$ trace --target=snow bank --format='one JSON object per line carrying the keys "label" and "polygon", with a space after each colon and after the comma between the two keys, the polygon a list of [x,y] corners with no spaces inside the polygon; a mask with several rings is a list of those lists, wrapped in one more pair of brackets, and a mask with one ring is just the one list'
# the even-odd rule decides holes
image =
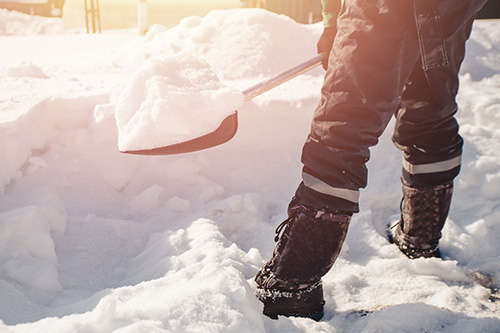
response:
{"label": "snow bank", "polygon": [[[321,25],[302,26],[285,17],[259,10],[215,11],[203,18],[191,17],[172,30],[156,26],[149,35],[139,40],[135,32],[94,35],[61,34],[50,39],[57,46],[46,48],[47,36],[0,36],[0,47],[20,44],[0,66],[0,332],[208,332],[420,332],[500,332],[499,293],[500,267],[498,185],[500,158],[498,128],[500,72],[499,23],[493,20],[476,22],[461,75],[459,123],[466,143],[462,174],[458,177],[451,213],[443,233],[442,252],[447,260],[425,259],[410,261],[384,239],[385,226],[399,218],[401,153],[392,146],[389,128],[371,153],[369,187],[361,193],[361,213],[355,215],[338,261],[324,279],[326,315],[319,323],[300,318],[281,318],[276,322],[261,315],[262,306],[252,295],[252,278],[274,248],[274,229],[285,218],[287,205],[301,177],[300,153],[319,94],[323,72],[318,68],[242,105],[239,111],[240,127],[236,137],[225,145],[205,151],[175,156],[134,156],[118,153],[115,107],[137,105],[129,112],[134,116],[147,96],[148,81],[155,86],[150,97],[170,94],[163,85],[194,95],[182,82],[195,75],[203,87],[228,87],[241,89],[314,56]],[[36,52],[25,52],[27,42]],[[187,62],[194,69],[192,74],[184,67]]]}
{"label": "snow bank", "polygon": [[302,62],[315,55],[316,40],[322,30],[300,25],[288,17],[257,9],[232,9],[230,10],[215,10],[202,18],[195,16],[183,19],[179,25],[170,29],[157,25],[152,27],[143,42],[136,45],[131,45],[128,54],[123,55],[123,62],[141,64],[144,60],[152,57],[156,58],[181,52],[188,53],[208,63],[221,80],[228,80],[247,79],[251,77],[267,76],[278,73]]}
{"label": "snow bank", "polygon": [[27,35],[50,34],[59,34],[64,32],[64,27],[63,20],[58,18],[50,18],[38,16],[28,15],[19,12],[11,11],[4,9],[0,9],[0,35]]}
{"label": "snow bank", "polygon": [[[218,128],[224,118],[232,113],[243,104],[243,95],[234,88],[230,88],[220,83],[220,79],[235,80],[244,77],[274,74],[298,64],[306,59],[313,49],[314,33],[284,16],[278,16],[262,10],[243,10],[215,11],[203,18],[193,17],[184,19],[179,26],[165,31],[159,26],[154,27],[140,47],[146,51],[135,52],[135,58],[141,58],[141,52],[147,60],[131,78],[129,84],[119,99],[116,112],[116,118],[119,131],[119,150],[124,151],[157,148],[190,140],[212,132]],[[296,52],[297,46],[304,47],[305,52]]]}
{"label": "snow bank", "polygon": [[[96,103],[101,103],[106,100],[101,95],[68,99],[43,96],[43,93],[23,97],[22,101],[15,98],[5,103],[7,108],[0,117],[0,155],[3,161],[0,165],[0,193],[4,192],[4,186],[10,183],[12,179],[22,177],[24,173],[30,173],[40,168],[49,167],[43,157],[32,157],[33,151],[47,149],[61,132],[71,128],[75,129],[87,126],[92,118],[91,112]],[[69,100],[76,105],[70,107],[71,113],[67,113]],[[37,81],[31,86],[40,87],[45,83]],[[22,73],[28,73],[28,77],[32,77],[30,67]],[[53,81],[47,84],[49,89],[56,86]],[[28,167],[23,168],[28,161]],[[5,92],[0,94],[5,96]],[[20,111],[16,112],[20,107]]]}
{"label": "snow bank", "polygon": [[[153,331],[192,332],[262,332],[264,328],[264,319],[261,314],[261,308],[246,280],[254,271],[261,260],[255,249],[246,253],[230,242],[219,232],[213,222],[205,219],[195,221],[186,229],[154,234],[146,245],[144,251],[131,260],[125,282],[131,285],[107,292],[90,312],[63,318],[48,318],[41,321],[37,328],[42,331],[61,332],[73,331],[82,332],[149,332]],[[31,330],[31,325],[19,325],[19,332]],[[166,313],[169,318],[165,320]]]}
{"label": "snow bank", "polygon": [[4,276],[25,286],[50,291],[60,291],[62,287],[59,281],[58,269],[58,261],[51,232],[64,233],[66,228],[67,213],[58,195],[54,190],[48,188],[32,192],[30,200],[32,205],[11,209],[0,214],[0,258],[5,264],[0,270],[0,276]]}

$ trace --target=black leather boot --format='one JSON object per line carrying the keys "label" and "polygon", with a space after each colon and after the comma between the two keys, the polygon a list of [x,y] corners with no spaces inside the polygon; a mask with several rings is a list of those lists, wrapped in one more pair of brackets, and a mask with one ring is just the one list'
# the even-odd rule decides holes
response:
{"label": "black leather boot", "polygon": [[[276,230],[277,235],[275,239],[278,243],[271,258],[258,273],[255,279],[257,284],[256,295],[264,304],[264,314],[276,320],[278,315],[306,317],[318,320],[322,318],[324,305],[323,292],[321,277],[329,271],[339,254],[346,235],[351,215],[339,212],[328,212],[324,210],[315,210],[306,206],[292,203],[289,208],[289,217]],[[280,239],[279,235],[284,227],[285,229]]]}
{"label": "black leather boot", "polygon": [[426,188],[413,188],[403,184],[403,189],[402,212],[401,217],[392,235],[392,240],[405,255],[411,259],[420,258],[440,257],[439,244],[439,240],[441,237],[441,231],[447,218],[451,202],[453,187],[452,183]]}

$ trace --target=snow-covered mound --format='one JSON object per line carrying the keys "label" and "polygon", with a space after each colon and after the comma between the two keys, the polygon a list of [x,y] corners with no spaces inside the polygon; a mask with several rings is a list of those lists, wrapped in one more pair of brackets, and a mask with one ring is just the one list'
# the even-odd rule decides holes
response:
{"label": "snow-covered mound", "polygon": [[130,61],[135,60],[142,63],[144,58],[158,57],[185,52],[197,57],[209,63],[213,70],[221,79],[232,80],[262,75],[266,76],[280,72],[305,60],[305,56],[315,53],[315,45],[321,29],[300,25],[288,17],[257,9],[214,10],[203,18],[195,16],[183,19],[179,25],[170,29],[157,25],[153,26],[142,43],[130,47],[130,52],[124,57]]}
{"label": "snow-covered mound", "polygon": [[21,13],[0,8],[0,35],[26,35],[49,34],[58,34],[64,32],[64,27],[63,20],[59,18],[50,18],[38,16],[32,16]]}
{"label": "snow-covered mound", "polygon": [[243,104],[244,96],[240,91],[223,86],[208,64],[189,54],[181,53],[158,59],[150,60],[133,74],[129,83],[118,101],[115,115],[119,135],[118,146],[120,151],[130,151],[162,147],[190,140],[207,134],[217,129],[223,120]]}
{"label": "snow-covered mound", "polygon": [[[135,47],[143,50],[142,55],[147,59],[132,76],[117,105],[116,118],[119,134],[119,147],[121,151],[155,148],[190,140],[214,131],[221,123],[224,118],[242,105],[244,96],[238,91],[222,85],[219,78],[229,80],[239,79],[243,77],[268,75],[285,69],[305,60],[304,56],[313,50],[314,33],[284,16],[280,17],[270,13],[257,10],[212,11],[206,18],[192,17],[183,20],[180,25],[173,29],[167,30],[158,25],[153,28],[144,42]],[[306,48],[307,52],[296,52],[298,44]],[[272,59],[280,59],[273,63]]]}
{"label": "snow-covered mound", "polygon": [[[131,31],[87,35],[66,33],[55,36],[0,36],[0,49],[9,48],[10,55],[0,54],[0,214],[0,332],[453,332],[500,332],[499,297],[500,259],[500,155],[496,147],[500,144],[500,21],[476,21],[461,75],[459,123],[466,142],[462,174],[458,177],[451,213],[444,230],[442,250],[446,260],[409,260],[383,238],[385,225],[399,217],[401,155],[390,142],[390,126],[371,155],[369,187],[362,192],[361,213],[354,216],[344,248],[333,270],[324,277],[326,316],[321,322],[298,318],[269,319],[261,315],[261,305],[252,295],[252,278],[273,250],[274,228],[285,218],[287,205],[300,179],[300,153],[319,94],[323,73],[319,68],[246,103],[239,109],[240,127],[236,137],[228,143],[206,151],[174,156],[133,156],[118,153],[117,106],[125,100],[138,111],[146,96],[128,88],[146,83],[136,73],[147,73],[158,88],[173,73],[181,73],[188,58],[202,83],[239,90],[314,56],[321,25],[303,26],[285,17],[260,10],[214,11],[205,17],[190,17],[171,30],[156,25],[148,36],[139,38]],[[173,81],[180,91],[190,91],[178,76]],[[164,90],[157,88],[157,96],[163,98]]]}

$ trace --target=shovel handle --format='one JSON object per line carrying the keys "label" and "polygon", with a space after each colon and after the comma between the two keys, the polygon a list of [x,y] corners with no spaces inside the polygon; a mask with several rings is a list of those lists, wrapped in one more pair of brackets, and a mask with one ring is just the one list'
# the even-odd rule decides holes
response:
{"label": "shovel handle", "polygon": [[295,77],[300,75],[312,69],[321,64],[323,58],[323,54],[320,54],[311,59],[304,62],[273,77],[257,84],[243,91],[245,102],[268,91]]}

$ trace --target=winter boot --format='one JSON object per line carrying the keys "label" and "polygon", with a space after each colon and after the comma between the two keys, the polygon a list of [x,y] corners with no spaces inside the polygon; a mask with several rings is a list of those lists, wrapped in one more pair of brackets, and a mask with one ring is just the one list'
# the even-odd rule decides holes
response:
{"label": "winter boot", "polygon": [[[317,210],[292,202],[288,210],[289,218],[278,226],[275,239],[278,243],[274,250],[272,258],[268,261],[256,276],[255,279],[257,286],[255,293],[259,300],[264,303],[263,314],[277,320],[278,315],[289,316],[306,317],[316,320],[320,320],[324,312],[323,290],[321,281],[321,277],[329,271],[339,254],[346,235],[351,215],[339,212],[328,212],[324,210]],[[284,227],[283,235],[279,236]]]}
{"label": "winter boot", "polygon": [[439,240],[441,237],[441,232],[448,214],[451,202],[453,187],[452,183],[426,188],[413,188],[403,183],[403,196],[400,221],[393,227],[396,227],[392,235],[392,240],[405,255],[410,259],[423,258],[441,257],[439,249]]}

